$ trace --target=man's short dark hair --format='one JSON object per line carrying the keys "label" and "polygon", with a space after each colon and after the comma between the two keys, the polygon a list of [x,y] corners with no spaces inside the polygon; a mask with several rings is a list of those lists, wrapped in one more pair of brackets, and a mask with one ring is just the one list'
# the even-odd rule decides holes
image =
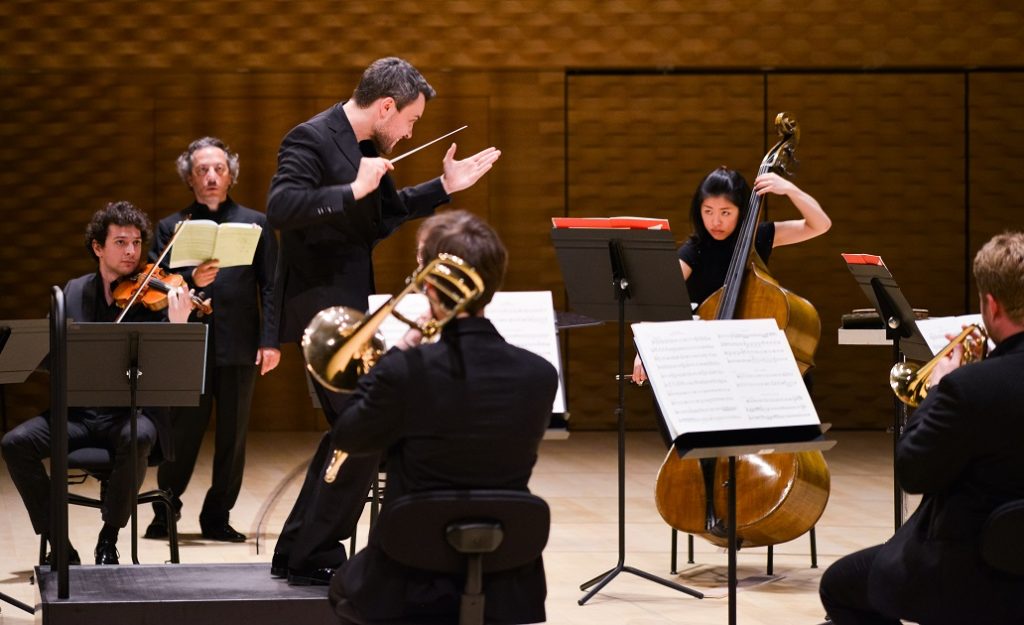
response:
{"label": "man's short dark hair", "polygon": [[384,96],[393,98],[399,110],[417,99],[421,93],[427,102],[435,96],[436,92],[415,67],[406,61],[396,57],[387,57],[376,60],[365,70],[359,83],[353,93],[352,100],[361,108],[365,108]]}
{"label": "man's short dark hair", "polygon": [[[475,315],[489,303],[503,282],[507,266],[508,252],[494,229],[480,218],[464,210],[454,210],[435,215],[422,222],[416,239],[420,242],[423,262],[428,263],[442,253],[452,254],[459,257],[475,269],[485,284],[482,295],[466,307],[465,311]],[[447,308],[455,304],[442,295],[442,302]]]}
{"label": "man's short dark hair", "polygon": [[103,208],[94,213],[85,231],[85,245],[91,258],[98,260],[91,244],[95,241],[102,247],[106,242],[110,225],[116,225],[124,227],[131,226],[137,227],[142,236],[144,250],[151,235],[151,225],[148,216],[128,201],[119,201],[109,203]]}

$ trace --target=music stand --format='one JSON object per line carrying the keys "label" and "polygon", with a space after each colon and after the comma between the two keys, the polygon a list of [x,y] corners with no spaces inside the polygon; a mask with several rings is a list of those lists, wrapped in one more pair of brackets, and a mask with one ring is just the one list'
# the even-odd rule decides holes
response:
{"label": "music stand", "polygon": [[[618,321],[618,373],[625,370],[625,330],[627,321],[664,321],[692,319],[690,302],[679,266],[675,243],[669,230],[593,229],[556,229],[552,231],[552,238],[572,308],[577,313],[605,321]],[[577,604],[583,605],[621,572],[627,572],[702,599],[703,593],[658,577],[625,564],[625,375],[618,376],[618,403],[615,411],[618,427],[618,560],[615,567],[580,585],[581,590],[591,589]]]}
{"label": "music stand", "polygon": [[[45,318],[31,320],[0,320],[0,384],[16,384],[24,382],[45,358],[49,348],[49,339],[48,322]],[[1,592],[0,599],[29,613],[34,613],[33,608]],[[3,404],[2,429],[7,432],[6,403]]]}
{"label": "music stand", "polygon": [[[51,424],[60,421],[64,426],[60,436],[52,434],[51,483],[64,485],[64,496],[54,506],[51,535],[55,562],[59,563],[58,598],[67,598],[67,560],[64,551],[67,542],[66,457],[67,452],[66,413],[67,406],[126,406],[130,408],[130,454],[133,459],[137,454],[137,410],[138,406],[196,406],[204,389],[207,328],[205,324],[191,323],[67,323],[66,328],[59,328],[64,319],[63,294],[54,286],[61,304],[59,313],[51,310],[51,352],[56,348],[63,352],[55,363],[51,356],[51,376],[57,377],[54,387],[63,391],[63,397],[51,406]],[[132,560],[137,565],[137,498],[133,495],[131,516]],[[131,462],[131,483],[136,484],[135,465]],[[55,346],[53,334],[59,335]]]}
{"label": "music stand", "polygon": [[728,625],[737,625],[736,593],[737,588],[736,483],[735,465],[737,456],[770,453],[792,453],[817,450],[824,451],[834,446],[837,441],[824,439],[823,435],[830,425],[815,425],[685,433],[675,439],[674,446],[681,459],[694,459],[728,457],[728,477],[727,531],[728,549]]}
{"label": "music stand", "polygon": [[[916,324],[914,311],[879,256],[843,254],[847,265],[861,289],[878,312],[885,328],[886,336],[892,343],[892,361],[894,366],[906,357],[914,360],[927,361],[932,358],[932,352]],[[907,419],[907,407],[894,395],[893,440],[893,469],[894,524],[897,531],[903,523],[904,494],[895,473],[897,446]]]}

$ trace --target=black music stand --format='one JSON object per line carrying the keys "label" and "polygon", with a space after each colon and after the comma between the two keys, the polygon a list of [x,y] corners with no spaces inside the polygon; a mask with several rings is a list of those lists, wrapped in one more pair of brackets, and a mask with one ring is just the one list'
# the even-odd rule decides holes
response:
{"label": "black music stand", "polygon": [[[55,300],[60,299],[60,312],[51,307],[51,363],[52,395],[62,394],[57,402],[51,402],[51,428],[52,432],[51,479],[55,492],[63,485],[61,500],[54,503],[51,536],[54,567],[58,567],[58,598],[67,598],[67,500],[66,496],[67,454],[66,410],[68,406],[126,406],[130,408],[131,455],[136,456],[137,408],[141,406],[197,406],[204,387],[207,325],[197,323],[68,323],[64,328],[63,293],[55,286]],[[131,520],[132,560],[137,565],[137,499],[133,497]],[[53,423],[62,423],[59,437]],[[52,357],[56,348],[60,353],[59,358]],[[132,484],[136,481],[132,462]]]}
{"label": "black music stand", "polygon": [[[31,320],[0,320],[0,384],[18,384],[24,382],[45,358],[49,348],[49,337],[48,322],[45,318]],[[33,608],[1,592],[0,599],[29,613],[34,613]],[[7,423],[6,404],[2,408],[2,431],[7,432]]]}
{"label": "black music stand", "polygon": [[829,428],[829,424],[768,428],[757,428],[738,430],[685,433],[675,439],[674,447],[681,458],[692,459],[727,457],[729,465],[728,478],[727,534],[728,546],[728,625],[736,625],[737,553],[736,518],[736,476],[735,472],[736,458],[743,455],[771,453],[792,453],[817,450],[824,451],[835,445],[836,441],[823,439],[823,433]]}
{"label": "black music stand", "polygon": [[[879,314],[885,328],[886,336],[892,343],[892,361],[894,366],[905,358],[923,361],[929,361],[933,355],[915,321],[915,314],[889,271],[877,256],[847,257],[847,265],[860,287]],[[907,407],[894,395],[893,440],[893,469],[894,525],[897,530],[902,526],[904,495],[895,473],[897,445],[907,420]]]}
{"label": "black music stand", "polygon": [[552,229],[552,237],[571,305],[575,312],[601,320],[618,322],[618,403],[615,412],[618,425],[618,562],[613,568],[580,585],[581,591],[593,587],[578,603],[582,605],[620,573],[627,572],[702,599],[702,593],[645,572],[625,564],[625,376],[620,374],[625,369],[625,330],[627,321],[667,321],[692,319],[690,302],[679,266],[675,243],[669,230],[588,229]]}

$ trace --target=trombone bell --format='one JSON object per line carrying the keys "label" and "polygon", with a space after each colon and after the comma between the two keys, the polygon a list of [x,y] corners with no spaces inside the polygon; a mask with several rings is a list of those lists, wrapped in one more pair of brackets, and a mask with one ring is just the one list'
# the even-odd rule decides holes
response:
{"label": "trombone bell", "polygon": [[375,327],[368,327],[365,315],[351,308],[337,306],[322,310],[317,314],[305,330],[301,343],[307,369],[324,387],[337,392],[350,392],[354,390],[358,379],[373,367],[386,350],[384,338]]}

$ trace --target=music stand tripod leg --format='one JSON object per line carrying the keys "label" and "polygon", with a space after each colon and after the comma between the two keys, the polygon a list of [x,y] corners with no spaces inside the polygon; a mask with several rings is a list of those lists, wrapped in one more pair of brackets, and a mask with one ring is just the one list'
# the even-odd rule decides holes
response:
{"label": "music stand tripod leg", "polygon": [[[627,572],[685,593],[698,598],[704,598],[703,593],[661,578],[625,564],[625,380],[624,376],[618,375],[618,404],[616,410],[618,429],[618,526],[619,558],[615,567],[581,585],[581,591],[593,586],[587,594],[578,601],[578,605],[583,605],[621,572]],[[625,303],[628,296],[629,283],[626,278],[620,255],[613,240],[610,246],[615,283],[618,299],[618,371],[623,372],[625,363]]]}

